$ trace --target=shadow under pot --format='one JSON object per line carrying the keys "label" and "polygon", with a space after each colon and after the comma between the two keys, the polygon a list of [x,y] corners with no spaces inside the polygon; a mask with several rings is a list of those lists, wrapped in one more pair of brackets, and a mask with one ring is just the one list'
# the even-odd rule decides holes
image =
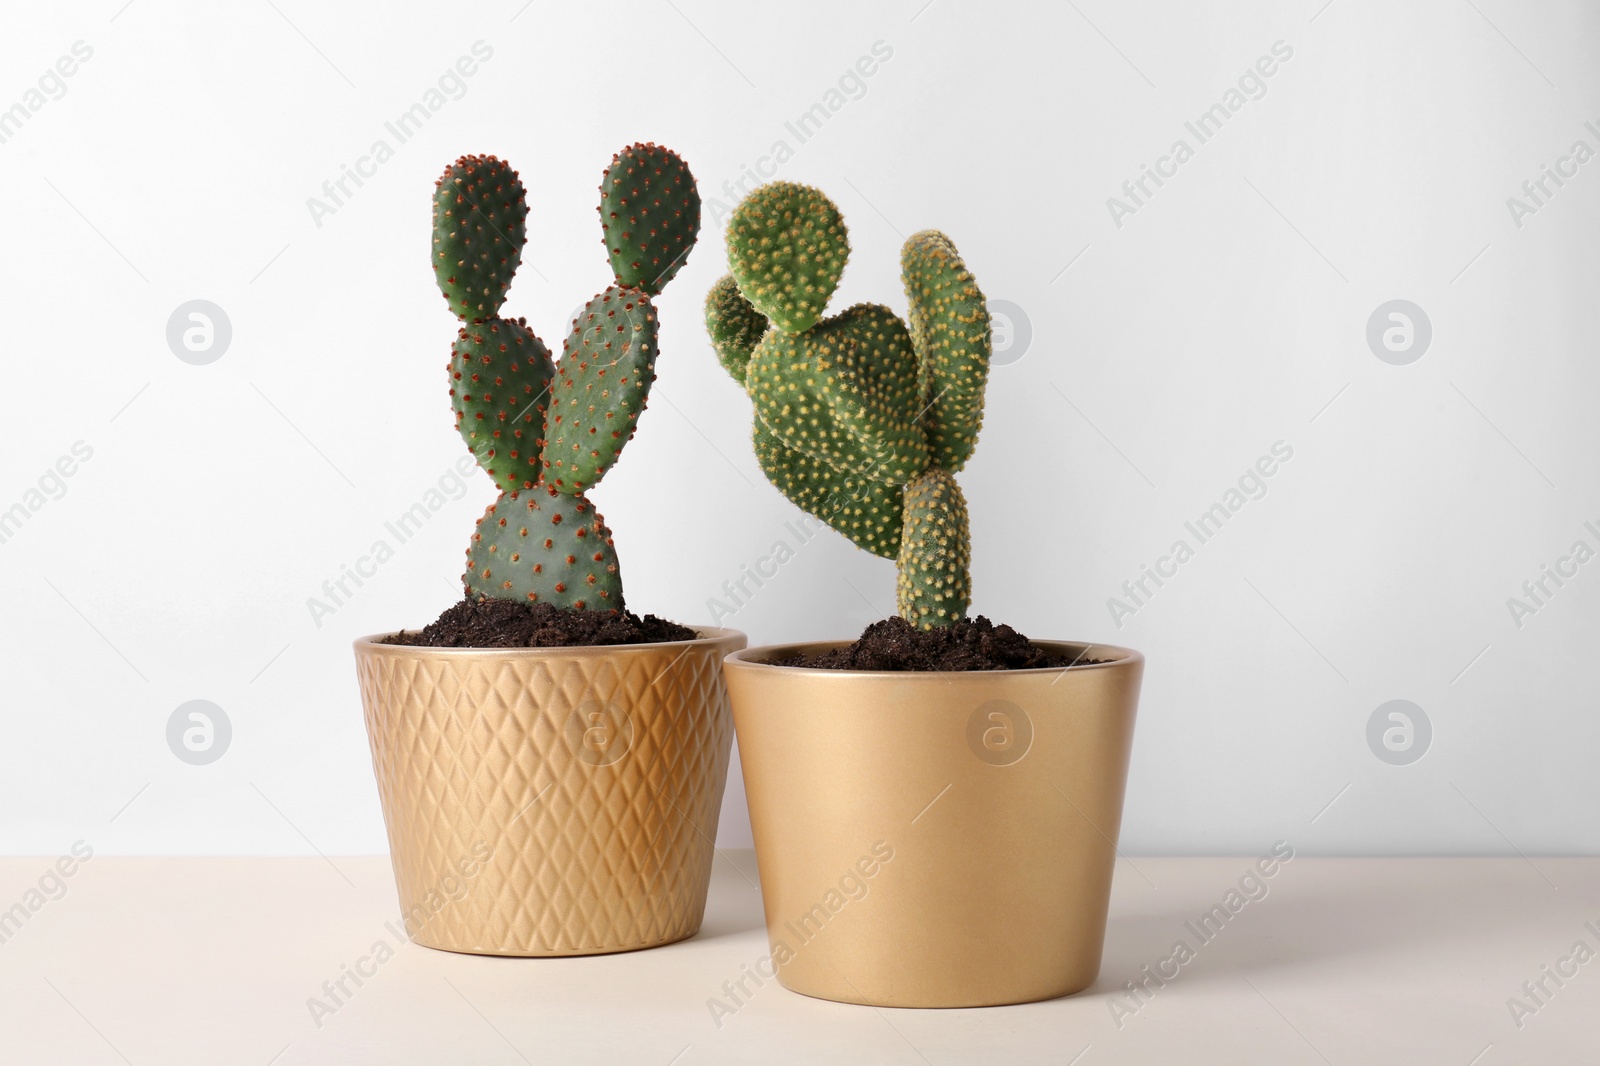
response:
{"label": "shadow under pot", "polygon": [[415,943],[451,951],[518,956],[564,956],[628,951],[672,943],[697,933],[703,918],[733,731],[721,660],[746,644],[743,633],[704,627],[696,640],[623,646],[510,649],[435,648],[388,645],[380,635],[355,641],[360,689],[405,928]]}
{"label": "shadow under pot", "polygon": [[736,651],[726,664],[773,960],[779,981],[791,990],[830,1000],[894,1007],[971,1007],[1036,1001],[1083,991],[1098,977],[1143,661],[1139,652],[1113,646],[1037,642],[1081,666],[955,673],[839,671],[784,666],[784,659],[826,651],[840,644],[783,645]]}

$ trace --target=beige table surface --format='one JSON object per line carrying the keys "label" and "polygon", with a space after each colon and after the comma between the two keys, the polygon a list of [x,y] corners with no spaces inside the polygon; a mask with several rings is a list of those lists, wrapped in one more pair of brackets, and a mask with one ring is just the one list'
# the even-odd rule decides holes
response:
{"label": "beige table surface", "polygon": [[[635,954],[556,960],[522,960],[454,955],[399,942],[387,926],[399,913],[386,857],[188,859],[95,857],[77,869],[58,898],[28,897],[53,860],[0,859],[0,907],[44,901],[27,918],[0,926],[0,1064],[291,1065],[308,1063],[471,1064],[616,1063],[681,1066],[705,1063],[1047,1063],[1095,1066],[1108,1063],[1437,1064],[1449,1066],[1600,1063],[1600,959],[1573,950],[1580,941],[1600,954],[1600,859],[1294,859],[1207,944],[1187,926],[1220,902],[1252,865],[1249,858],[1135,858],[1119,861],[1103,970],[1095,988],[1068,999],[1016,1007],[941,1011],[884,1010],[811,1000],[770,982],[730,998],[723,986],[756,967],[766,950],[752,853],[732,850],[718,856],[705,928],[690,942]],[[1121,987],[1169,955],[1180,938],[1195,950],[1173,979],[1133,1000]],[[393,956],[360,965],[370,974],[331,1010],[324,988],[381,945]]]}

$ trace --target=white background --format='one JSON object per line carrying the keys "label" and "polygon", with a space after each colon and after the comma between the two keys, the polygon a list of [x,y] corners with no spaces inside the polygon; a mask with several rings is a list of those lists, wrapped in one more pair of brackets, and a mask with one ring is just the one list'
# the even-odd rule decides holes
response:
{"label": "white background", "polygon": [[[453,599],[471,525],[495,493],[481,473],[319,628],[306,605],[465,453],[453,430],[442,369],[455,328],[426,264],[431,181],[460,152],[496,152],[516,164],[528,189],[530,246],[507,307],[553,343],[572,309],[608,282],[594,208],[599,171],[619,146],[651,138],[684,154],[708,203],[701,244],[663,298],[660,378],[637,438],[594,497],[615,531],[631,606],[693,623],[710,621],[708,597],[771,549],[799,513],[762,479],[748,447],[749,401],[716,365],[698,321],[702,293],[724,271],[717,200],[781,138],[794,150],[777,176],[822,186],[844,209],[855,249],[834,309],[868,298],[903,308],[896,263],[902,236],[931,225],[952,235],[989,296],[1025,309],[1033,341],[993,373],[980,450],[961,478],[973,511],[975,609],[1035,636],[1122,642],[1149,656],[1123,835],[1125,853],[1255,852],[1283,837],[1304,853],[1583,853],[1599,847],[1596,562],[1517,627],[1506,602],[1600,520],[1593,410],[1600,161],[1589,163],[1519,228],[1505,201],[1600,123],[1600,13],[1580,2],[1310,0],[1294,3],[838,3],[781,11],[730,1],[419,5],[111,1],[13,9],[0,44],[0,108],[11,106],[80,39],[94,54],[0,149],[0,282],[6,354],[0,508],[11,506],[80,439],[94,455],[0,550],[7,742],[0,746],[0,851],[57,854],[81,837],[103,853],[347,853],[385,850],[349,647],[353,636],[425,623]],[[729,620],[758,643],[850,636],[893,609],[893,567],[824,532]],[[1106,603],[1280,439],[1294,458],[1136,614],[1115,625]],[[1159,157],[1278,40],[1294,53],[1222,130],[1119,227],[1106,201]],[[480,39],[494,54],[428,124],[318,226],[306,202],[360,157]],[[185,765],[166,746],[167,717],[189,699],[214,700],[233,722],[232,747],[212,766]],[[1389,766],[1368,750],[1366,720],[1389,699],[1413,700],[1433,722],[1432,748],[1418,763]],[[1410,366],[1380,362],[1364,338],[1373,309],[1397,297],[1419,303],[1433,324],[1432,346]],[[186,365],[167,347],[167,317],[192,298],[224,307],[234,339],[213,365]],[[805,144],[787,128],[881,40],[893,53]],[[749,842],[735,769],[720,841]]]}

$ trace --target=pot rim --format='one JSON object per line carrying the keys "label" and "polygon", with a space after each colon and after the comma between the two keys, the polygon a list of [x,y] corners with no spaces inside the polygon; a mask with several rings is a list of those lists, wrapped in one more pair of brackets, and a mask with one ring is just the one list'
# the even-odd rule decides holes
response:
{"label": "pot rim", "polygon": [[768,670],[792,675],[838,676],[851,679],[874,678],[882,679],[937,678],[948,681],[960,678],[991,679],[995,677],[1031,676],[1143,666],[1144,656],[1139,651],[1125,647],[1088,641],[1030,640],[1031,644],[1064,653],[1092,654],[1107,661],[1075,665],[996,670],[954,671],[889,671],[830,669],[785,666],[782,660],[801,654],[814,654],[849,645],[851,640],[810,641],[748,647],[730,652],[724,659],[725,666],[731,668]]}
{"label": "pot rim", "polygon": [[723,627],[689,625],[699,635],[691,640],[665,641],[632,644],[535,647],[437,647],[389,644],[384,641],[401,630],[358,637],[352,643],[356,651],[372,654],[403,656],[432,655],[460,658],[499,656],[515,657],[596,657],[604,655],[651,652],[667,648],[712,645],[733,640],[743,643],[749,638],[742,631]]}

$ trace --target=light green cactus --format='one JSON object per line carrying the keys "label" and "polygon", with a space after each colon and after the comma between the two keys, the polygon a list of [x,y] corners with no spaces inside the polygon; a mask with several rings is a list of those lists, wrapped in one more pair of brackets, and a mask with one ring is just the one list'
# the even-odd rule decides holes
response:
{"label": "light green cactus", "polygon": [[923,630],[965,619],[970,602],[970,537],[966,504],[953,475],[969,461],[979,432],[991,349],[990,320],[985,298],[948,237],[930,229],[907,239],[901,254],[902,279],[910,310],[910,326],[881,304],[857,304],[830,318],[822,317],[849,258],[848,235],[838,208],[816,188],[776,181],[757,189],[736,208],[726,234],[730,272],[707,293],[706,325],[720,363],[751,396],[755,412],[754,448],[763,472],[786,497],[870,552],[898,561],[898,613]]}
{"label": "light green cactus", "polygon": [[508,164],[492,156],[463,156],[444,170],[433,199],[433,271],[450,308],[463,321],[450,360],[451,396],[460,435],[502,492],[477,523],[463,580],[468,598],[500,598],[579,609],[619,610],[624,607],[622,582],[609,528],[584,493],[602,479],[634,432],[655,375],[657,320],[651,301],[681,267],[698,236],[701,203],[692,174],[677,154],[652,144],[635,144],[618,153],[602,175],[600,211],[604,242],[617,282],[590,300],[571,328],[558,363],[523,320],[498,317],[525,245],[527,208],[522,183]]}

